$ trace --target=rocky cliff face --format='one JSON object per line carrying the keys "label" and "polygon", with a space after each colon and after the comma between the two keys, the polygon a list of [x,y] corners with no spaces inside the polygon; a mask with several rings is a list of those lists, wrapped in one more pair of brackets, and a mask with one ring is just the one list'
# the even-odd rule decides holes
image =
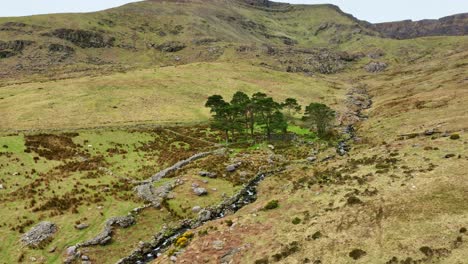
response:
{"label": "rocky cliff face", "polygon": [[427,20],[415,21],[407,20],[403,21],[373,24],[371,28],[379,32],[385,37],[399,39],[406,39],[429,36],[460,36],[468,34],[468,12],[463,14],[460,14],[446,17],[436,20]]}

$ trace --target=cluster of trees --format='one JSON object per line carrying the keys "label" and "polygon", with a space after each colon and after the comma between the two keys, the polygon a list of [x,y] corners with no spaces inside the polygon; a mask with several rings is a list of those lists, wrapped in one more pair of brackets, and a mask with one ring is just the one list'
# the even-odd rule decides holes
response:
{"label": "cluster of trees", "polygon": [[[253,138],[255,134],[255,127],[261,128],[269,140],[274,132],[286,133],[288,126],[288,119],[291,119],[293,115],[299,113],[302,108],[294,98],[287,98],[283,103],[278,103],[264,93],[258,92],[250,96],[238,90],[233,96],[230,102],[225,101],[221,95],[211,95],[204,106],[209,107],[212,114],[212,120],[211,124],[213,128],[225,132],[226,141],[230,141],[230,134],[233,135],[237,134],[242,136],[249,135]],[[303,119],[309,124],[316,127],[319,136],[323,136],[327,133],[334,116],[333,110],[322,104],[314,103],[306,107]]]}

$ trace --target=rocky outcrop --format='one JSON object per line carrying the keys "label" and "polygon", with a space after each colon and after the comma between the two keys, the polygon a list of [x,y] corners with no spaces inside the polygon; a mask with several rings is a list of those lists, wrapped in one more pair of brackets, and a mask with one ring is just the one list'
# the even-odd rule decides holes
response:
{"label": "rocky outcrop", "polygon": [[163,200],[169,195],[170,191],[174,188],[177,183],[173,183],[171,182],[157,188],[155,188],[149,183],[140,185],[136,187],[135,188],[135,192],[137,193],[138,197],[150,203],[153,207],[158,208],[160,207]]}
{"label": "rocky outcrop", "polygon": [[53,43],[48,46],[48,51],[51,52],[55,52],[66,53],[71,54],[75,52],[75,50],[71,47],[59,44],[57,44]]}
{"label": "rocky outcrop", "polygon": [[33,41],[25,40],[2,41],[0,39],[0,59],[2,59],[12,57],[20,53],[28,46],[34,43]]}
{"label": "rocky outcrop", "polygon": [[95,237],[81,244],[80,244],[76,246],[83,247],[98,245],[105,245],[111,241],[112,237],[113,227],[118,226],[122,228],[127,228],[135,224],[135,218],[132,216],[121,216],[119,217],[114,217],[107,220],[103,231]]}
{"label": "rocky outcrop", "polygon": [[177,52],[185,48],[187,46],[183,43],[178,41],[168,41],[157,46],[155,47],[159,50],[163,52]]}
{"label": "rocky outcrop", "polygon": [[384,71],[388,66],[386,63],[382,62],[371,62],[365,66],[364,65],[364,69],[368,72],[375,73]]}
{"label": "rocky outcrop", "polygon": [[21,241],[27,246],[31,248],[39,248],[43,246],[49,242],[58,229],[56,225],[55,224],[50,222],[45,221],[38,224],[34,227],[28,232],[24,234],[21,238]]}
{"label": "rocky outcrop", "polygon": [[69,41],[74,44],[82,48],[99,48],[112,47],[114,44],[115,38],[105,36],[104,34],[92,31],[76,29],[71,29],[61,28],[54,31],[50,33],[44,35],[50,35],[62,39]]}
{"label": "rocky outcrop", "polygon": [[34,43],[33,41],[25,40],[15,40],[11,41],[7,41],[9,42],[1,41],[0,42],[0,50],[10,50],[14,52],[20,52],[24,50],[24,48]]}
{"label": "rocky outcrop", "polygon": [[203,152],[194,155],[184,160],[182,160],[178,162],[172,166],[165,169],[159,172],[152,176],[149,180],[143,182],[141,183],[146,183],[158,181],[162,178],[173,172],[178,170],[188,164],[198,159],[205,157],[214,153],[215,152]]}
{"label": "rocky outcrop", "polygon": [[413,21],[409,20],[394,22],[380,23],[372,25],[371,28],[381,33],[385,37],[399,39],[406,39],[430,36],[460,36],[468,34],[468,13],[460,14],[446,17],[436,20],[429,20]]}

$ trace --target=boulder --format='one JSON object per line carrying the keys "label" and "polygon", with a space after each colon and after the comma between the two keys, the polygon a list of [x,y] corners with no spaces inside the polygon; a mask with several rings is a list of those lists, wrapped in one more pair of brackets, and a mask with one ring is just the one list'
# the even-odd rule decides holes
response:
{"label": "boulder", "polygon": [[89,226],[88,224],[80,223],[82,224],[75,225],[75,228],[79,230],[82,230],[88,228]]}
{"label": "boulder", "polygon": [[208,193],[206,189],[201,187],[196,187],[198,188],[193,188],[193,192],[198,196],[207,195]]}
{"label": "boulder", "polygon": [[192,208],[192,212],[193,212],[197,213],[201,211],[202,208],[199,206],[195,206]]}
{"label": "boulder", "polygon": [[201,171],[200,173],[199,171],[199,175],[203,177],[214,178],[216,178],[217,174],[215,173],[205,171]]}
{"label": "boulder", "polygon": [[234,172],[239,166],[240,168],[241,162],[239,162],[234,164],[229,165],[226,167],[226,171],[230,172]]}
{"label": "boulder", "polygon": [[117,225],[123,228],[126,228],[132,226],[134,223],[135,225],[135,218],[132,216],[119,216],[117,217],[113,217],[108,220],[107,219],[106,225],[109,226],[113,226]]}
{"label": "boulder", "polygon": [[202,209],[198,214],[198,221],[201,222],[205,222],[211,219],[211,211],[204,209]]}
{"label": "boulder", "polygon": [[51,240],[53,235],[55,234],[58,228],[55,224],[50,222],[44,221],[45,222],[41,222],[34,227],[28,232],[23,235],[21,239],[21,240],[25,245],[30,247],[33,248],[41,247],[42,246]]}

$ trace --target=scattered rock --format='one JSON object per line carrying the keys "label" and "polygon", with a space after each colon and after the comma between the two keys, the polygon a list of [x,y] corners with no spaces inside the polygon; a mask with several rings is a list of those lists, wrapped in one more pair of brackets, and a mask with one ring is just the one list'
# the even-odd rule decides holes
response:
{"label": "scattered rock", "polygon": [[123,228],[126,228],[131,226],[135,224],[135,220],[133,216],[119,216],[117,217],[113,217],[108,220],[107,219],[106,225],[110,226],[114,226],[117,225]]}
{"label": "scattered rock", "polygon": [[80,223],[82,224],[75,225],[75,228],[79,230],[82,230],[88,228],[89,226],[88,224]]}
{"label": "scattered rock", "polygon": [[54,253],[56,250],[57,248],[58,247],[54,246],[48,250],[48,253]]}
{"label": "scattered rock", "polygon": [[240,167],[241,163],[242,162],[240,162],[233,164],[229,165],[226,167],[226,171],[230,172],[234,172],[236,169]]}
{"label": "scattered rock", "polygon": [[200,173],[199,171],[199,175],[203,177],[214,178],[216,178],[217,174],[215,173],[205,171],[201,171]]}
{"label": "scattered rock", "polygon": [[217,250],[222,250],[224,248],[224,244],[226,244],[222,241],[220,240],[216,240],[212,242],[212,247]]}
{"label": "scattered rock", "polygon": [[349,254],[349,256],[355,260],[359,259],[367,254],[366,252],[360,249],[356,249],[352,250]]}
{"label": "scattered rock", "polygon": [[82,254],[81,259],[86,261],[89,260],[89,257],[85,255],[83,255]]}
{"label": "scattered rock", "polygon": [[177,257],[175,256],[171,256],[170,259],[172,262],[176,262],[177,261]]}
{"label": "scattered rock", "polygon": [[368,72],[375,73],[384,71],[388,66],[386,63],[382,62],[371,62],[365,66],[364,69]]}
{"label": "scattered rock", "polygon": [[202,209],[198,214],[198,221],[203,222],[207,221],[211,219],[211,211],[204,209]]}
{"label": "scattered rock", "polygon": [[52,239],[52,236],[56,233],[57,229],[57,226],[53,223],[45,221],[38,224],[30,230],[30,231],[23,235],[21,239],[24,244],[32,248],[36,248],[42,246]]}
{"label": "scattered rock", "polygon": [[197,213],[201,211],[202,208],[199,206],[195,206],[192,208],[192,212],[193,212]]}
{"label": "scattered rock", "polygon": [[3,190],[4,188],[3,184],[0,184],[0,190]]}
{"label": "scattered rock", "polygon": [[155,47],[158,49],[163,52],[177,52],[185,48],[187,46],[183,43],[178,41],[169,41]]}
{"label": "scattered rock", "polygon": [[72,256],[76,255],[76,253],[77,247],[75,246],[71,246],[67,248],[66,251],[66,255],[68,256]]}
{"label": "scattered rock", "polygon": [[198,196],[207,195],[208,193],[206,189],[201,187],[197,187],[199,188],[193,188],[193,192]]}
{"label": "scattered rock", "polygon": [[307,161],[312,162],[316,161],[317,159],[317,157],[313,156],[311,156],[307,158]]}

